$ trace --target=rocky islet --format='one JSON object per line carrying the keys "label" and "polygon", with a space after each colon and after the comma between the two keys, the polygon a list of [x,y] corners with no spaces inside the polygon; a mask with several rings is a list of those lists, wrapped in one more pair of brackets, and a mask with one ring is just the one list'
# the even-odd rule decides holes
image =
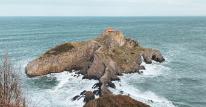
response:
{"label": "rocky islet", "polygon": [[[68,42],[57,46],[49,50],[42,55],[38,58],[28,63],[25,69],[27,75],[30,77],[45,75],[52,73],[59,73],[65,71],[74,72],[78,74],[82,74],[84,79],[94,79],[100,81],[92,87],[94,88],[99,88],[93,92],[84,90],[81,94],[74,97],[73,100],[79,99],[83,96],[86,103],[85,107],[99,107],[97,106],[87,106],[90,100],[94,102],[99,100],[105,102],[101,98],[105,97],[112,98],[118,98],[122,99],[126,102],[128,102],[128,96],[116,96],[107,88],[109,87],[116,88],[112,81],[119,80],[118,76],[122,76],[122,74],[127,73],[141,73],[140,70],[144,70],[146,68],[140,64],[144,61],[144,62],[148,64],[152,64],[152,60],[159,62],[163,62],[165,60],[159,50],[150,48],[145,48],[141,46],[138,42],[129,38],[126,38],[122,32],[111,28],[104,30],[99,37],[93,40],[77,42]],[[101,97],[95,100],[95,95],[99,95]],[[133,106],[136,107],[148,107],[147,106]]]}

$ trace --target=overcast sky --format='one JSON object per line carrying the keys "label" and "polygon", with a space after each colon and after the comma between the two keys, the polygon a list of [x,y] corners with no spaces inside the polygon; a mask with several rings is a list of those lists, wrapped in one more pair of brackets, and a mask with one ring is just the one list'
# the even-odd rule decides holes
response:
{"label": "overcast sky", "polygon": [[0,16],[206,16],[206,0],[0,0]]}

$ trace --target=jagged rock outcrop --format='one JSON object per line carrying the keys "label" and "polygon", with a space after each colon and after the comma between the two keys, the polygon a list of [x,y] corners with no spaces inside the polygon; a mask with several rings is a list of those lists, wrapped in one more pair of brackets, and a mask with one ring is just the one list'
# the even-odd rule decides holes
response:
{"label": "jagged rock outcrop", "polygon": [[[51,49],[38,58],[28,63],[25,69],[26,73],[29,77],[38,76],[44,75],[52,73],[59,73],[64,71],[75,72],[84,75],[83,79],[94,79],[99,80],[98,87],[100,91],[95,91],[95,94],[98,94],[103,97],[104,96],[112,95],[112,92],[108,88],[109,86],[115,88],[115,85],[111,83],[114,80],[119,80],[118,76],[120,76],[124,73],[136,73],[134,72],[141,73],[138,71],[146,68],[140,64],[144,61],[148,64],[152,64],[152,60],[159,62],[163,62],[165,60],[159,50],[155,49],[148,48],[144,48],[140,46],[138,42],[129,38],[126,38],[123,33],[117,30],[110,28],[108,28],[97,38],[93,40],[78,42],[70,42],[62,44]],[[75,96],[74,100],[78,98],[80,96]]]}
{"label": "jagged rock outcrop", "polygon": [[149,105],[147,105],[141,102],[135,100],[128,96],[122,95],[106,95],[108,96],[104,96],[94,100],[92,100],[85,104],[84,107],[149,107]]}
{"label": "jagged rock outcrop", "polygon": [[143,51],[142,55],[144,59],[145,63],[150,64],[152,63],[152,60],[159,62],[163,62],[165,60],[161,54],[159,50],[153,49],[144,49],[144,53]]}

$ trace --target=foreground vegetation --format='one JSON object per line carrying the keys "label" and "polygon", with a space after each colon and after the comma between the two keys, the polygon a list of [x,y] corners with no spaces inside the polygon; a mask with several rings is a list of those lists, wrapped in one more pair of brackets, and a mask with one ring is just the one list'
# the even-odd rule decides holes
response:
{"label": "foreground vegetation", "polygon": [[12,66],[12,65],[9,60],[8,55],[7,53],[6,55],[4,55],[0,63],[0,107],[26,107],[26,102],[24,97],[23,96],[22,91],[20,85],[21,87],[20,81],[17,74]]}

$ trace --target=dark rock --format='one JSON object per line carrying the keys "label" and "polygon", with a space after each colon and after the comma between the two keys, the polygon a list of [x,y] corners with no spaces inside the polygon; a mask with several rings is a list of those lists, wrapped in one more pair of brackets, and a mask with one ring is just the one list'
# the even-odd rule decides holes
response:
{"label": "dark rock", "polygon": [[140,67],[139,65],[139,70],[145,70],[145,68],[142,64]]}
{"label": "dark rock", "polygon": [[77,100],[82,99],[80,98],[85,97],[81,95]]}
{"label": "dark rock", "polygon": [[124,92],[125,91],[120,91],[120,94],[123,94]]}
{"label": "dark rock", "polygon": [[154,103],[153,100],[148,100],[149,102]]}
{"label": "dark rock", "polygon": [[86,90],[85,90],[81,92],[80,95],[84,95],[86,92]]}
{"label": "dark rock", "polygon": [[95,83],[92,87],[93,89],[101,86],[101,83]]}
{"label": "dark rock", "polygon": [[95,80],[99,80],[99,77],[98,76],[85,74],[82,78],[83,79],[87,79],[91,80],[91,79]]}
{"label": "dark rock", "polygon": [[165,60],[159,50],[153,49],[152,49],[146,48],[148,49],[144,49],[143,56],[145,63],[150,64],[152,63],[152,60],[159,62],[161,62],[165,61]]}
{"label": "dark rock", "polygon": [[109,81],[108,86],[115,89],[116,87],[114,83],[110,82]]}
{"label": "dark rock", "polygon": [[100,90],[95,90],[92,92],[96,95],[100,95]]}
{"label": "dark rock", "polygon": [[73,97],[72,100],[73,101],[77,100],[80,96],[81,95],[77,95]]}

